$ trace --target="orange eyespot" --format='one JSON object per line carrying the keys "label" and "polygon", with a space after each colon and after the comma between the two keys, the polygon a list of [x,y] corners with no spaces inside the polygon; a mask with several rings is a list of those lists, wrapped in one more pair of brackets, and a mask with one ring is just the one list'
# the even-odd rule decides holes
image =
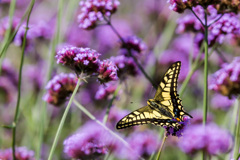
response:
{"label": "orange eyespot", "polygon": [[179,122],[182,121],[178,118],[175,119]]}

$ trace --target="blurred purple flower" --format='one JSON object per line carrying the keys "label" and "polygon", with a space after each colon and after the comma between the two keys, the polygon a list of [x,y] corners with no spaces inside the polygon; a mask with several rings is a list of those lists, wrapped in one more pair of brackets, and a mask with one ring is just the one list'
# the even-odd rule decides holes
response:
{"label": "blurred purple flower", "polygon": [[[203,111],[199,109],[196,109],[192,111],[191,110],[190,115],[192,115],[192,117],[195,117],[191,119],[191,125],[198,124],[202,124],[203,120]],[[213,116],[209,111],[207,115],[207,119],[206,123],[209,123],[213,121]]]}
{"label": "blurred purple flower", "polygon": [[46,86],[47,92],[44,96],[43,99],[44,100],[47,102],[56,106],[58,106],[65,102],[68,97],[74,90],[77,83],[77,76],[76,78],[75,74],[66,74],[62,73],[58,75],[57,75],[50,80]]}
{"label": "blurred purple flower", "polygon": [[240,92],[240,57],[235,57],[231,64],[226,64],[226,63],[222,65],[222,68],[213,74],[211,76],[209,80],[209,89],[213,90],[220,93],[225,96],[227,96],[230,98],[234,97],[232,96],[237,96]]}
{"label": "blurred purple flower", "polygon": [[[17,160],[35,160],[34,156],[34,152],[35,151],[29,150],[25,147],[16,147],[15,154]],[[1,150],[0,151],[0,160],[11,160],[13,159],[12,154],[12,150],[10,147],[9,149]]]}
{"label": "blurred purple flower", "polygon": [[121,41],[122,45],[121,43],[121,48],[123,48],[136,51],[137,53],[141,53],[147,49],[147,47],[145,43],[140,38],[136,36],[129,36],[125,38],[123,38],[124,42],[124,45]]}
{"label": "blurred purple flower", "polygon": [[5,58],[3,62],[2,61],[2,65],[1,76],[8,77],[11,82],[17,87],[18,81],[17,73],[15,69],[14,67],[13,69],[13,64],[7,59]]}
{"label": "blurred purple flower", "polygon": [[[25,50],[29,51],[33,49],[34,42],[33,44],[34,37],[35,39],[37,35],[37,30],[34,30],[33,26],[31,25],[29,25],[29,28],[27,32],[26,39],[26,45]],[[21,47],[22,47],[23,43],[24,36],[26,31],[26,25],[25,24],[21,25],[21,26],[16,34],[14,39],[13,41],[16,46]]]}
{"label": "blurred purple flower", "polygon": [[124,55],[119,55],[121,56],[111,57],[110,60],[113,61],[118,68],[117,74],[119,78],[123,79],[126,78],[127,75],[136,76],[138,73],[138,69],[133,59],[129,57],[125,57]]}
{"label": "blurred purple flower", "polygon": [[127,139],[127,141],[132,149],[129,149],[125,148],[125,150],[123,150],[124,155],[126,155],[126,158],[132,160],[138,160],[140,156],[141,157],[145,159],[147,159],[155,152],[156,152],[159,147],[160,144],[159,135],[152,131],[146,131],[144,132],[135,132],[131,133]]}
{"label": "blurred purple flower", "polygon": [[106,82],[118,80],[117,72],[118,68],[116,66],[112,61],[108,60],[102,60],[104,61],[100,62],[99,66],[98,75],[98,79],[100,82],[101,83],[106,83]]}
{"label": "blurred purple flower", "polygon": [[49,23],[48,23],[45,21],[41,20],[37,22],[38,23],[34,25],[33,24],[32,29],[35,30],[36,34],[36,38],[47,39],[47,40],[51,38],[53,34],[53,27],[50,26]]}
{"label": "blurred purple flower", "polygon": [[225,111],[229,110],[234,103],[235,99],[230,99],[227,97],[220,94],[215,94],[213,98],[211,100],[211,106],[216,109],[220,109]]}
{"label": "blurred purple flower", "polygon": [[109,115],[107,120],[107,124],[106,124],[109,128],[114,129],[116,128],[116,125],[119,120],[123,117],[129,113],[129,111],[120,109],[115,106],[112,106],[110,110]]}
{"label": "blurred purple flower", "polygon": [[[9,28],[9,17],[3,17],[5,18],[1,19],[0,24],[0,40],[3,40],[4,37],[7,29]],[[13,32],[16,28],[18,25],[20,21],[20,19],[16,17],[13,17],[12,22],[11,31]]]}
{"label": "blurred purple flower", "polygon": [[231,136],[227,131],[220,129],[217,125],[213,124],[207,124],[204,127],[201,123],[201,125],[193,125],[189,127],[184,131],[183,138],[180,139],[179,144],[180,149],[184,152],[188,154],[193,154],[197,152],[197,151],[204,150],[208,152],[208,154],[213,155],[217,155],[221,153],[225,153],[229,151],[231,147],[233,141]]}
{"label": "blurred purple flower", "polygon": [[115,91],[117,87],[117,84],[113,82],[109,82],[111,83],[107,83],[103,85],[100,85],[97,92],[96,93],[95,98],[98,100],[108,99],[112,96]]}
{"label": "blurred purple flower", "polygon": [[114,152],[117,146],[114,146],[117,144],[115,140],[103,127],[96,123],[91,121],[87,123],[75,134],[66,139],[63,144],[64,144],[64,153],[69,157],[79,159],[95,159],[105,155],[110,150]]}
{"label": "blurred purple flower", "polygon": [[102,21],[105,19],[103,18],[109,17],[114,13],[115,13],[119,4],[120,4],[118,0],[84,0],[86,1],[82,1],[78,4],[81,6],[81,13],[78,15],[79,27],[85,29],[92,29],[96,27],[97,25],[97,21]]}
{"label": "blurred purple flower", "polygon": [[78,74],[83,73],[81,72],[88,74],[96,73],[97,72],[99,68],[99,64],[100,60],[97,58],[101,55],[97,52],[89,48],[79,48],[71,46],[67,46],[57,51],[57,53],[55,57],[57,60],[58,65],[60,63],[72,69]]}

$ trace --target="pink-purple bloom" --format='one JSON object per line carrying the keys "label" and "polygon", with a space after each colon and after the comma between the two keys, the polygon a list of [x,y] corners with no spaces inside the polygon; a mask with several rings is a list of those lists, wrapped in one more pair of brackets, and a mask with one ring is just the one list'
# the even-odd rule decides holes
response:
{"label": "pink-purple bloom", "polygon": [[135,36],[129,36],[125,38],[123,38],[124,43],[121,44],[121,48],[124,48],[129,50],[133,50],[137,52],[137,53],[141,53],[146,50],[147,46],[146,45],[139,37]]}
{"label": "pink-purple bloom", "polygon": [[47,91],[43,98],[45,101],[56,106],[58,106],[62,104],[66,101],[68,97],[74,90],[77,83],[77,79],[76,75],[69,73],[71,74],[67,74],[61,73],[61,74],[54,76],[48,83],[46,87]]}
{"label": "pink-purple bloom", "polygon": [[108,60],[102,60],[104,61],[100,62],[98,72],[98,79],[100,82],[101,83],[105,83],[111,81],[118,80],[117,72],[118,68],[116,66],[112,61]]}
{"label": "pink-purple bloom", "polygon": [[234,103],[235,99],[230,99],[227,97],[220,94],[215,94],[211,100],[211,107],[217,109],[219,109],[225,111],[229,110]]}
{"label": "pink-purple bloom", "polygon": [[[30,150],[29,150],[25,147],[16,147],[15,154],[17,160],[35,160],[34,155],[34,151]],[[1,150],[0,151],[0,160],[11,160],[13,159],[12,154],[12,150],[10,147],[9,149]]]}
{"label": "pink-purple bloom", "polygon": [[95,73],[97,72],[99,68],[99,64],[100,60],[97,58],[101,55],[98,52],[89,48],[79,48],[71,46],[66,46],[59,50],[58,50],[56,55],[57,63],[60,63],[72,69],[78,74],[83,73],[90,74]]}
{"label": "pink-purple bloom", "polygon": [[233,61],[229,64],[226,63],[222,65],[221,69],[220,69],[213,74],[211,76],[209,82],[209,89],[213,90],[220,93],[225,96],[227,96],[230,98],[234,97],[232,96],[237,96],[240,92],[240,57],[235,57]]}
{"label": "pink-purple bloom", "polygon": [[145,131],[143,132],[135,132],[131,133],[127,139],[127,141],[129,144],[131,148],[132,149],[125,149],[124,155],[126,155],[126,158],[130,160],[137,160],[141,157],[145,159],[151,158],[150,157],[151,155],[158,150],[160,144],[159,135],[152,131]]}
{"label": "pink-purple bloom", "polygon": [[123,55],[119,55],[121,56],[111,57],[110,60],[118,67],[117,74],[119,78],[124,78],[128,75],[135,76],[138,74],[138,69],[134,61],[131,57],[127,57]]}
{"label": "pink-purple bloom", "polygon": [[80,130],[76,131],[78,132],[76,133],[64,140],[64,152],[67,156],[71,158],[82,159],[94,159],[99,158],[107,154],[109,150],[110,150],[114,152],[116,148],[118,148],[116,145],[116,139],[111,136],[103,127],[98,124],[94,122],[88,122],[83,126],[82,126]]}
{"label": "pink-purple bloom", "polygon": [[98,91],[96,93],[95,98],[98,100],[108,99],[112,97],[113,94],[117,88],[117,84],[113,82],[108,82],[110,83],[106,83],[103,85],[99,86]]}
{"label": "pink-purple bloom", "polygon": [[203,150],[207,152],[208,154],[213,155],[217,155],[219,154],[228,152],[231,148],[232,144],[232,138],[230,134],[226,131],[220,128],[215,124],[206,124],[206,127],[201,124],[199,125],[193,125],[189,127],[185,130],[182,138],[180,139],[179,144],[180,149],[184,152],[188,154],[193,154],[199,151]]}
{"label": "pink-purple bloom", "polygon": [[104,21],[105,18],[109,18],[112,14],[116,12],[118,5],[120,4],[118,0],[83,0],[85,1],[81,1],[79,4],[81,7],[81,13],[78,15],[79,27],[85,29],[92,29],[96,27],[98,21]]}

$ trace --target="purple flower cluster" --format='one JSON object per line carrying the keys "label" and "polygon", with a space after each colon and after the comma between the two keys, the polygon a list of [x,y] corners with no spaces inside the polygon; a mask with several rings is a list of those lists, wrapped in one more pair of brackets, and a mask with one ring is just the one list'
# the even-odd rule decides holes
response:
{"label": "purple flower cluster", "polygon": [[123,79],[124,77],[125,79],[126,75],[136,76],[138,73],[138,69],[134,61],[131,57],[126,57],[123,55],[119,55],[121,56],[111,57],[110,60],[113,61],[118,68],[117,73],[118,77]]}
{"label": "purple flower cluster", "polygon": [[77,83],[77,77],[73,74],[66,74],[62,73],[58,75],[57,75],[50,80],[46,86],[47,92],[44,96],[43,99],[47,102],[56,106],[58,106],[64,103],[68,97],[74,90]]}
{"label": "purple flower cluster", "polygon": [[118,79],[117,74],[117,68],[115,64],[109,60],[105,60],[101,61],[97,58],[101,55],[97,52],[96,51],[89,48],[81,48],[70,46],[65,46],[57,51],[57,53],[55,57],[57,58],[57,63],[60,63],[74,70],[77,74],[84,73],[88,75],[94,74],[98,74],[98,79],[101,83],[105,83],[111,81],[117,80]]}
{"label": "purple flower cluster", "polygon": [[[203,120],[203,111],[199,109],[196,109],[190,112],[190,114],[193,115],[191,116],[195,118],[191,119],[191,125],[196,124],[202,124]],[[213,120],[213,116],[212,114],[208,112],[207,115],[207,119],[206,123],[211,123]]]}
{"label": "purple flower cluster", "polygon": [[216,72],[212,75],[211,76],[209,82],[209,89],[213,90],[220,93],[225,96],[227,96],[230,98],[232,98],[232,96],[237,96],[240,92],[240,57],[235,57],[235,59],[229,64],[223,64],[221,69]]}
{"label": "purple flower cluster", "polygon": [[[4,17],[6,18],[2,18],[0,22],[0,39],[1,41],[4,37],[6,32],[9,27],[9,17]],[[18,25],[20,21],[20,19],[15,17],[13,17],[12,22],[11,31],[14,31]]]}
{"label": "purple flower cluster", "polygon": [[130,134],[127,140],[127,141],[132,149],[132,150],[129,149],[125,151],[126,156],[128,156],[125,158],[132,160],[138,160],[140,156],[141,157],[145,159],[149,159],[151,155],[155,152],[156,152],[159,147],[160,143],[159,137],[155,132],[151,131],[147,131],[143,132],[134,132]]}
{"label": "purple flower cluster", "polygon": [[[226,36],[239,35],[240,35],[240,23],[238,19],[239,19],[236,15],[232,13],[227,13],[229,14],[224,14],[222,18],[216,22],[212,24],[209,28],[208,40],[209,46],[213,46],[216,42],[221,44]],[[194,15],[187,15],[184,17],[179,19],[178,22],[177,32],[180,33],[191,31],[197,33],[195,38],[195,42],[200,48],[202,41],[203,43],[204,35],[204,31],[203,27],[199,21]],[[213,6],[208,6],[208,10],[209,14],[208,16],[209,24],[210,24],[216,20],[219,16],[221,16]],[[199,6],[192,9],[196,12],[195,13],[200,17],[200,19],[204,20],[204,11],[202,7]]]}
{"label": "purple flower cluster", "polygon": [[208,124],[205,126],[201,125],[194,125],[190,127],[187,128],[184,132],[183,136],[180,140],[179,142],[179,146],[183,152],[190,154],[193,154],[197,152],[197,151],[204,150],[208,152],[208,154],[213,155],[217,155],[221,153],[225,153],[229,151],[231,147],[232,143],[232,138],[230,134],[226,131],[219,128],[217,125],[213,124]]}
{"label": "purple flower cluster", "polygon": [[115,80],[118,80],[117,72],[118,68],[116,66],[112,61],[108,60],[103,60],[105,61],[100,62],[98,72],[98,79],[100,82],[101,83],[107,82]]}
{"label": "purple flower cluster", "polygon": [[130,37],[123,38],[124,43],[121,44],[121,48],[124,48],[129,50],[133,50],[139,53],[141,53],[147,49],[147,47],[145,43],[140,38],[136,36],[128,36]]}
{"label": "purple flower cluster", "polygon": [[185,129],[188,124],[190,124],[190,117],[186,116],[185,115],[182,122],[178,122],[176,119],[172,119],[173,122],[174,120],[177,124],[177,127],[163,126],[163,127],[166,131],[166,136],[172,135],[173,136],[180,137],[182,136]]}
{"label": "purple flower cluster", "polygon": [[81,13],[78,15],[79,27],[85,29],[92,29],[96,27],[98,21],[102,21],[106,18],[111,16],[112,14],[116,12],[118,5],[120,4],[118,0],[86,0],[80,2],[81,9]]}
{"label": "purple flower cluster", "polygon": [[[30,150],[29,150],[25,147],[17,147],[15,151],[15,155],[17,160],[35,160],[34,155],[34,151]],[[6,149],[4,150],[0,150],[0,160],[11,160],[13,159],[12,154],[12,149]]]}
{"label": "purple flower cluster", "polygon": [[225,111],[229,110],[234,103],[235,99],[229,99],[228,97],[224,96],[223,96],[220,94],[215,94],[213,98],[211,100],[211,107],[215,108],[216,109],[224,110]]}
{"label": "purple flower cluster", "polygon": [[89,122],[83,126],[77,133],[71,136],[64,141],[64,153],[69,157],[79,159],[94,159],[99,158],[104,155],[110,150],[114,152],[117,147],[115,141],[115,139],[104,129],[98,124],[94,122]]}
{"label": "purple flower cluster", "polygon": [[96,93],[95,98],[98,100],[108,99],[112,96],[115,91],[117,87],[117,84],[113,83],[109,82],[111,83],[107,83],[103,85],[99,86],[98,91]]}

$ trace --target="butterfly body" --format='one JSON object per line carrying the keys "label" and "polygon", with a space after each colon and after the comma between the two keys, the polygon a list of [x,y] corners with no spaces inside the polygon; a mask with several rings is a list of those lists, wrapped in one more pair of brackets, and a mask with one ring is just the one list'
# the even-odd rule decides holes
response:
{"label": "butterfly body", "polygon": [[178,94],[177,93],[177,81],[180,70],[181,64],[180,60],[171,65],[165,74],[162,80],[159,85],[155,95],[153,99],[149,99],[147,102],[147,106],[145,106],[141,108],[134,111],[123,118],[118,122],[116,128],[119,129],[130,127],[135,125],[150,124],[151,124],[176,128],[181,125],[179,124],[183,121],[183,117],[187,115],[188,116],[192,118],[193,117],[183,110],[183,107],[181,103],[181,99],[180,99]]}

